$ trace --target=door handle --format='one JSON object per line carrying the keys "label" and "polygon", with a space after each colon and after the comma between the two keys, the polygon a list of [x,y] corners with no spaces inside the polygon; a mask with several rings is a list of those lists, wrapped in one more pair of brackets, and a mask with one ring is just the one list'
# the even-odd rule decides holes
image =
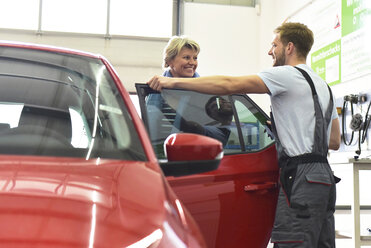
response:
{"label": "door handle", "polygon": [[244,186],[244,191],[248,192],[253,191],[257,191],[271,189],[277,188],[277,183],[275,182],[264,182],[266,183],[251,184]]}

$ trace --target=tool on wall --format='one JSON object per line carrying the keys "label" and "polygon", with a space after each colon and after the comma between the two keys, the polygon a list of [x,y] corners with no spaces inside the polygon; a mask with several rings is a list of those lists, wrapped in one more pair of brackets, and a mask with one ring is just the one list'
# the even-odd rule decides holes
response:
{"label": "tool on wall", "polygon": [[[360,113],[354,114],[354,104],[358,105],[367,102],[367,96],[363,94],[361,95],[348,95],[344,96],[344,100],[342,112],[342,137],[344,144],[348,146],[352,145],[354,137],[354,133],[358,131],[358,150],[356,150],[356,154],[359,155],[361,154],[361,144],[363,144],[367,137],[368,129],[370,125],[371,120],[371,116],[369,116],[369,112],[371,104],[371,100],[368,105],[367,110],[364,116]],[[350,110],[352,118],[350,124],[350,129],[352,130],[350,140],[347,139],[346,120],[346,115],[348,107],[348,102],[350,105]]]}

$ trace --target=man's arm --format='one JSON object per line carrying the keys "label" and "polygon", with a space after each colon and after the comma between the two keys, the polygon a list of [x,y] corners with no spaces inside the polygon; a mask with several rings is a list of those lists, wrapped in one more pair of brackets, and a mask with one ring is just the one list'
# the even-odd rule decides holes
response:
{"label": "man's arm", "polygon": [[256,75],[251,75],[249,76],[240,76],[236,77],[228,76],[213,76],[194,78],[172,78],[159,76],[155,76],[146,83],[151,87],[156,90],[160,91],[164,88],[178,88],[196,91],[202,93],[218,95],[227,95],[235,93],[239,93],[243,94],[250,93],[269,93],[269,91],[262,79]]}
{"label": "man's arm", "polygon": [[331,131],[330,136],[329,149],[336,150],[338,150],[339,149],[341,140],[340,129],[339,119],[337,118],[332,121]]}

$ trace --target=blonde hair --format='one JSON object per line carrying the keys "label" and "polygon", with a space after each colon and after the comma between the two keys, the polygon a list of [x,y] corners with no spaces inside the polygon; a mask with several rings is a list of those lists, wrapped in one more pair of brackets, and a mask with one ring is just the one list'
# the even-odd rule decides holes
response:
{"label": "blonde hair", "polygon": [[180,52],[183,48],[187,48],[191,49],[197,53],[197,55],[200,51],[200,47],[197,42],[188,38],[184,36],[173,36],[169,41],[166,46],[164,50],[163,57],[163,68],[165,68],[169,67],[169,66],[168,62],[175,58]]}

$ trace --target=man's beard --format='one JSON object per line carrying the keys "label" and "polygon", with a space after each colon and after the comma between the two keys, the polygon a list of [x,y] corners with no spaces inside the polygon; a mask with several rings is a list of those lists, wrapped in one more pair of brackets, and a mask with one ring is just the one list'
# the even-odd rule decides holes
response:
{"label": "man's beard", "polygon": [[281,52],[282,53],[278,56],[275,56],[275,61],[273,65],[274,66],[281,66],[285,65],[286,57],[284,52],[284,48]]}

